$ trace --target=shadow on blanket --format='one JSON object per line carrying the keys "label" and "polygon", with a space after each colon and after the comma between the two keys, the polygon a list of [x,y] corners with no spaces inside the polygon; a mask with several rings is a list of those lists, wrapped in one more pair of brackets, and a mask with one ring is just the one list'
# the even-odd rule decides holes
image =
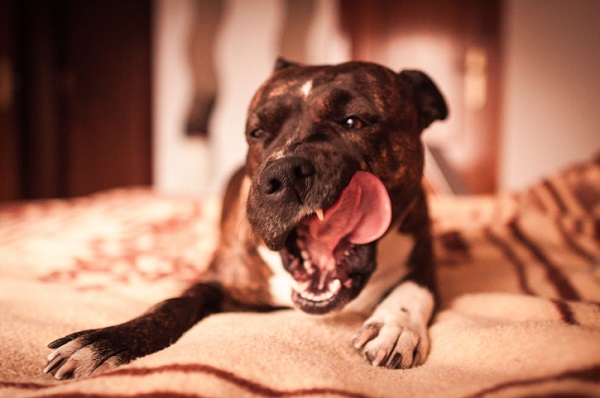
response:
{"label": "shadow on blanket", "polygon": [[44,345],[58,336],[82,329],[105,326],[130,319],[155,302],[179,292],[202,271],[215,245],[217,201],[160,196],[144,189],[117,190],[72,200],[0,205],[0,396],[105,396],[109,397],[152,396],[210,397],[223,396],[459,397],[557,395],[564,396],[600,396],[600,159],[570,168],[519,194],[491,197],[431,198],[442,305],[431,327],[431,354],[424,366],[404,371],[373,368],[352,348],[351,339],[364,317],[360,314],[339,314],[323,318],[306,315],[291,310],[268,314],[226,314],[209,317],[168,349],[108,373],[70,382],[58,382],[41,372],[49,351]]}

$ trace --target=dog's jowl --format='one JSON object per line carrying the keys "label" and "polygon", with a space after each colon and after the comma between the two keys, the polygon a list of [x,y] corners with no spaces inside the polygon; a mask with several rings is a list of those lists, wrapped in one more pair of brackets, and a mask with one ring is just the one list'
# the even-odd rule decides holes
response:
{"label": "dog's jowl", "polygon": [[370,313],[363,325],[348,341],[374,365],[392,368],[406,368],[424,363],[429,347],[427,329],[434,307],[434,263],[427,206],[421,183],[424,162],[421,132],[434,121],[447,118],[446,103],[435,85],[422,71],[395,72],[373,63],[353,62],[330,66],[307,66],[279,60],[272,75],[256,93],[249,107],[246,131],[248,150],[246,164],[231,179],[224,198],[220,242],[209,269],[202,279],[177,297],[161,302],[139,317],[120,325],[75,333],[50,343],[52,350],[45,371],[60,379],[88,375],[100,369],[111,368],[167,347],[205,316],[223,311],[250,310],[262,311],[282,307],[295,307],[312,315],[351,309]]}

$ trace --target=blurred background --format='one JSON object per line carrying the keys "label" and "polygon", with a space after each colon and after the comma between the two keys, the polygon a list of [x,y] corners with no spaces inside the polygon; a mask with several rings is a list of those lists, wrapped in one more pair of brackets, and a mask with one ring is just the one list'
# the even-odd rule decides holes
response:
{"label": "blurred background", "polygon": [[246,109],[253,93],[269,75],[278,55],[304,63],[334,63],[353,59],[379,62],[395,70],[420,68],[431,76],[445,95],[450,107],[450,120],[435,124],[424,134],[428,147],[427,178],[436,191],[460,195],[516,191],[573,162],[590,158],[600,151],[600,0],[205,0],[0,0],[0,200],[77,196],[115,187],[145,185],[167,194],[210,195],[221,193],[228,175],[245,160],[244,128]]}

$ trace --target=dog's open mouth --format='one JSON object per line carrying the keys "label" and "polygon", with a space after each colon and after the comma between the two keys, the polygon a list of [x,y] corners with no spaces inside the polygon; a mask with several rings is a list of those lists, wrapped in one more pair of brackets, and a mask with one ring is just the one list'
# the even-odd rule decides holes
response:
{"label": "dog's open mouth", "polygon": [[319,209],[302,220],[289,235],[281,252],[282,258],[287,269],[292,275],[294,279],[292,298],[295,304],[306,313],[324,313],[343,306],[360,292],[375,266],[375,248],[371,243],[383,235],[387,230],[391,221],[391,203],[383,183],[370,173],[359,171],[354,175],[337,200],[331,207],[325,210]]}

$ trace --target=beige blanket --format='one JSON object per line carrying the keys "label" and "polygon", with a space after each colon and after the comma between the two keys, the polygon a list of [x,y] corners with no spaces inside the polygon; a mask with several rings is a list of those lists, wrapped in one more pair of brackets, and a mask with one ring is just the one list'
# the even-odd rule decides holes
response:
{"label": "beige blanket", "polygon": [[212,316],[199,324],[170,348],[107,373],[74,381],[60,382],[41,372],[50,351],[44,346],[54,339],[77,330],[106,326],[128,320],[156,302],[179,292],[203,270],[216,242],[217,202],[159,196],[148,190],[116,190],[73,200],[0,205],[0,396],[15,397],[133,397],[236,397],[243,396],[276,397],[324,396],[335,397],[404,397],[587,396],[600,396],[600,161],[575,166],[544,181],[522,194],[498,197],[454,198],[431,198],[438,254],[441,307],[431,326],[431,354],[423,366],[408,370],[388,370],[371,367],[353,348],[350,341],[365,315],[344,313],[322,318],[303,314],[291,310],[268,314],[228,314]]}

